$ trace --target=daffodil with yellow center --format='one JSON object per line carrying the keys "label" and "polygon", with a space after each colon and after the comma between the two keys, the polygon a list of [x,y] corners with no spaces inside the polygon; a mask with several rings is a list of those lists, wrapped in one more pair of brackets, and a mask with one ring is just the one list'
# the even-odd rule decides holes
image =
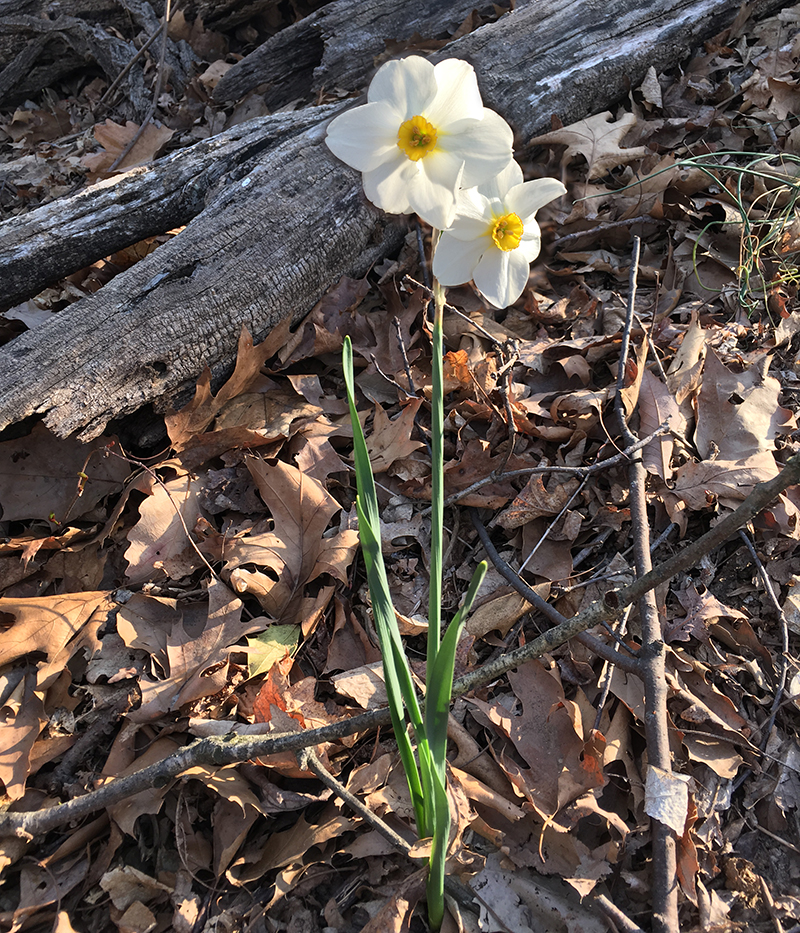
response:
{"label": "daffodil with yellow center", "polygon": [[489,303],[499,308],[507,307],[520,297],[528,280],[530,264],[541,251],[541,234],[535,215],[542,206],[566,193],[565,187],[554,179],[546,178],[524,183],[521,168],[513,161],[499,174],[489,182],[459,193],[455,217],[451,226],[442,233],[434,254],[433,273],[443,286],[453,286],[472,281]]}
{"label": "daffodil with yellow center", "polygon": [[364,192],[375,205],[390,213],[416,213],[425,221],[440,230],[449,226],[455,214],[458,189],[484,183],[500,172],[512,161],[513,133],[501,116],[483,106],[473,66],[454,58],[434,65],[422,57],[413,56],[387,63],[378,70],[368,90],[368,102],[335,118],[328,127],[326,143],[336,157],[363,173]]}
{"label": "daffodil with yellow center", "polygon": [[516,213],[511,212],[498,217],[493,223],[491,229],[491,237],[495,245],[503,251],[509,251],[515,249],[519,246],[524,230],[522,222]]}
{"label": "daffodil with yellow center", "polygon": [[416,161],[435,151],[438,139],[437,129],[420,115],[416,115],[405,122],[399,127],[397,145],[411,161]]}

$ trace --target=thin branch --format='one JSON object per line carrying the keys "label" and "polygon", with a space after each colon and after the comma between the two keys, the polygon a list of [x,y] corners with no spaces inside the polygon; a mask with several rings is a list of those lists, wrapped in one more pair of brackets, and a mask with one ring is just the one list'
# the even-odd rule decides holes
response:
{"label": "thin branch", "polygon": [[[7,811],[0,816],[0,834],[33,837],[155,786],[162,786],[186,770],[200,764],[223,766],[282,752],[299,750],[386,725],[390,722],[389,709],[383,708],[345,719],[319,729],[262,736],[242,736],[231,733],[225,736],[196,740],[163,760],[125,777],[113,780],[96,791],[41,811],[15,812]],[[607,593],[603,599],[592,603],[569,620],[549,630],[527,644],[458,679],[454,684],[453,698],[488,684],[528,660],[554,650],[575,636],[600,623],[620,617],[625,608],[640,598],[643,593],[691,567],[734,534],[785,489],[800,482],[800,454],[796,454],[775,478],[758,485],[734,512],[730,513],[701,538],[626,587]]]}
{"label": "thin branch", "polygon": [[[478,517],[475,509],[469,509],[470,517],[489,558],[495,567],[512,587],[531,604],[550,619],[556,625],[561,625],[568,621],[558,610],[541,597],[534,589],[527,585],[499,554],[491,541],[487,530]],[[576,635],[576,639],[598,656],[628,672],[638,674],[638,664],[637,660],[621,654],[596,637],[584,632]]]}
{"label": "thin branch", "polygon": [[109,105],[109,100],[120,84],[128,74],[135,63],[140,59],[153,43],[162,33],[167,27],[166,21],[163,21],[159,26],[136,53],[132,57],[107,89],[99,101],[94,111],[95,116],[103,109]]}
{"label": "thin branch", "polygon": [[133,137],[108,169],[108,172],[113,172],[131,151],[142,135],[155,114],[163,83],[168,37],[167,25],[171,15],[171,0],[166,0],[163,24],[162,40],[159,59],[157,66],[157,73],[156,84],[154,89],[153,100],[148,112]]}
{"label": "thin branch", "polygon": [[[672,771],[667,709],[667,688],[665,664],[665,648],[654,587],[650,587],[638,601],[642,638],[638,673],[644,685],[645,707],[645,732],[649,765],[668,773]],[[677,846],[675,832],[665,823],[651,817],[653,853],[651,886],[652,890],[653,926],[655,933],[675,933],[678,929],[677,876]],[[634,545],[634,560],[638,578],[646,575],[652,568],[646,498],[646,473],[641,452],[637,451],[632,457],[629,467],[631,525]],[[638,440],[628,426],[622,393],[624,387],[633,321],[641,239],[634,237],[630,273],[627,313],[620,355],[615,401],[615,407],[621,435],[628,447]]]}
{"label": "thin branch", "polygon": [[[645,446],[657,437],[669,432],[669,424],[665,421],[650,435],[634,444],[630,447],[608,458],[590,465],[572,467],[555,465],[525,468],[506,472],[502,474],[502,479],[506,480],[517,477],[556,473],[563,473],[582,478],[629,460],[631,455]],[[462,490],[449,496],[444,503],[446,507],[454,504],[484,486],[497,482],[500,478],[495,470],[490,475],[479,480]]]}
{"label": "thin branch", "polygon": [[632,921],[604,895],[600,894],[595,894],[593,900],[597,906],[616,926],[623,933],[645,933],[642,929]]}

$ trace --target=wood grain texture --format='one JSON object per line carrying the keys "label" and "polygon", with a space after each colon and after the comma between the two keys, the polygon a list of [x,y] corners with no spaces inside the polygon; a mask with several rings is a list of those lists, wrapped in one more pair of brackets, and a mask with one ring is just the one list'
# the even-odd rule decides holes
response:
{"label": "wood grain texture", "polygon": [[[107,421],[150,402],[160,407],[191,386],[206,363],[219,375],[232,361],[242,324],[259,340],[283,318],[299,319],[342,274],[358,275],[401,243],[405,219],[385,217],[364,200],[359,175],[334,159],[324,145],[323,121],[220,176],[206,195],[204,207],[182,233],[91,296],[69,307],[50,323],[22,335],[0,350],[0,427],[39,413],[54,432],[91,438],[102,431]],[[675,65],[692,47],[730,22],[738,9],[738,0],[654,0],[645,12],[624,0],[533,1],[518,4],[516,12],[459,40],[436,57],[465,57],[475,65],[485,102],[510,120],[520,143],[549,127],[551,113],[568,122],[608,107],[641,79],[649,66]],[[780,0],[765,0],[758,6],[763,13],[782,6]]]}

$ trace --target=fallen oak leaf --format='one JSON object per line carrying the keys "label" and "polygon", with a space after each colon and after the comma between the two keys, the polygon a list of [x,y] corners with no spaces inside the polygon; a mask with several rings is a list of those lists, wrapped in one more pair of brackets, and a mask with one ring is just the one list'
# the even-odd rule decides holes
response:
{"label": "fallen oak leaf", "polygon": [[622,140],[637,122],[637,118],[631,113],[625,113],[617,120],[612,122],[612,112],[606,111],[529,140],[531,145],[567,145],[562,162],[567,163],[576,155],[583,155],[589,166],[587,181],[598,179],[612,169],[651,154],[651,150],[643,146],[624,149],[619,146]]}
{"label": "fallen oak leaf", "polygon": [[41,731],[48,721],[42,697],[35,691],[36,679],[33,674],[27,674],[22,678],[13,692],[0,707],[0,779],[5,787],[5,793],[12,801],[24,796],[26,780],[31,770],[31,751]]}
{"label": "fallen oak leaf", "polygon": [[[357,542],[354,532],[348,529],[323,538],[330,520],[341,507],[319,481],[305,475],[294,466],[278,461],[273,466],[255,457],[247,457],[246,464],[273,519],[273,530],[263,534],[240,536],[225,546],[226,570],[231,572],[231,583],[238,592],[252,592],[272,619],[283,622],[307,621],[308,613],[299,614],[309,606],[303,595],[304,586],[322,573],[329,573],[341,580],[346,580],[345,570],[355,553]],[[245,564],[252,564],[267,571],[252,573],[241,568]],[[308,633],[304,623],[304,635]]]}
{"label": "fallen oak leaf", "polygon": [[[128,647],[141,648],[152,651],[154,645],[159,649],[154,655],[164,671],[164,677],[141,678],[142,702],[140,708],[127,714],[132,722],[144,723],[203,697],[213,695],[223,688],[227,681],[228,657],[233,650],[245,650],[236,644],[243,637],[266,627],[269,621],[262,617],[245,622],[241,621],[242,603],[222,582],[212,579],[208,592],[208,605],[204,612],[206,619],[191,618],[188,612],[181,612],[175,603],[173,621],[169,633],[154,636],[149,625],[124,607],[119,611],[117,621],[118,633]],[[154,597],[139,597],[150,600]]]}
{"label": "fallen oak leaf", "polygon": [[139,520],[128,535],[129,545],[124,555],[128,564],[127,579],[134,584],[148,581],[160,571],[170,578],[177,579],[193,571],[202,562],[187,534],[187,529],[192,529],[203,515],[200,503],[204,485],[198,478],[185,474],[167,482],[152,478],[149,487],[149,495],[139,506]]}
{"label": "fallen oak leaf", "polygon": [[385,472],[396,460],[405,458],[425,444],[420,441],[413,441],[410,436],[414,428],[414,420],[423,400],[419,398],[411,399],[404,407],[400,415],[391,421],[381,405],[376,405],[372,432],[367,442],[373,473]]}
{"label": "fallen oak leaf", "polygon": [[5,628],[0,646],[0,668],[26,655],[40,652],[51,662],[83,628],[95,612],[113,608],[109,591],[95,591],[85,593],[23,598],[0,598],[0,624]]}

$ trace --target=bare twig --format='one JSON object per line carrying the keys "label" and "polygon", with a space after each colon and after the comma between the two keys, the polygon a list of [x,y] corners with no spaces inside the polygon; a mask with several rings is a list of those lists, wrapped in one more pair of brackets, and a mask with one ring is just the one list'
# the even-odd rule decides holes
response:
{"label": "bare twig", "polygon": [[530,560],[547,539],[560,520],[566,513],[572,503],[582,491],[588,481],[588,477],[585,477],[543,533],[523,562],[520,568],[520,573],[524,570]]}
{"label": "bare twig", "polygon": [[171,0],[166,0],[163,23],[162,40],[158,65],[156,83],[153,96],[153,101],[147,114],[136,132],[132,138],[109,168],[107,172],[113,172],[121,163],[137,143],[155,114],[161,92],[165,67],[166,51],[168,39],[168,31],[167,27],[171,14]]}
{"label": "bare twig", "polygon": [[[645,704],[645,730],[649,765],[668,773],[672,771],[667,712],[667,689],[665,665],[665,648],[654,588],[650,587],[638,601],[642,638],[638,673],[644,684]],[[665,823],[652,818],[653,842],[652,892],[653,926],[655,933],[677,933],[678,925],[676,840],[674,831]],[[652,569],[645,489],[646,475],[641,453],[637,451],[632,457],[629,467],[631,519],[637,575],[641,578]],[[625,379],[631,330],[633,323],[640,245],[639,237],[634,237],[630,274],[627,314],[621,349],[615,400],[615,407],[623,440],[629,447],[638,440],[628,427],[622,395]]]}
{"label": "bare twig", "polygon": [[[378,816],[367,807],[330,773],[311,749],[304,749],[298,755],[298,763],[302,769],[312,771],[326,787],[332,791],[397,849],[409,858],[415,861],[411,853],[411,845]],[[466,886],[452,876],[446,876],[445,881],[445,891],[458,902],[461,907],[475,912],[474,896]]]}
{"label": "bare twig", "polygon": [[95,115],[101,110],[107,107],[112,95],[130,71],[134,64],[140,59],[153,43],[165,30],[167,25],[165,19],[140,48],[132,57],[107,89],[99,101],[95,109]]}
{"label": "bare twig", "polygon": [[761,750],[765,750],[768,742],[770,733],[778,711],[783,701],[788,667],[789,638],[788,631],[788,620],[779,602],[771,580],[758,555],[748,534],[741,528],[739,535],[747,547],[758,569],[760,578],[777,614],[781,629],[781,650],[779,674],[772,705],[768,719],[761,728]]}
{"label": "bare twig", "polygon": [[612,920],[618,929],[625,933],[645,933],[642,929],[632,921],[604,895],[600,894],[595,894],[593,900],[597,906],[608,918]]}
{"label": "bare twig", "polygon": [[[512,587],[530,603],[558,626],[568,622],[564,616],[523,581],[508,563],[502,559],[491,541],[487,530],[478,517],[476,510],[470,509],[471,520],[492,563]],[[577,633],[575,638],[600,657],[631,673],[638,673],[638,664],[636,660],[621,654],[599,639],[585,632]]]}
{"label": "bare twig", "polygon": [[[563,473],[583,478],[599,471],[629,460],[631,455],[645,446],[657,437],[670,431],[668,423],[664,422],[652,434],[637,442],[629,448],[608,458],[590,465],[572,467],[555,465],[525,468],[506,472],[502,474],[502,479],[506,480],[517,477],[539,475],[554,473]],[[452,505],[486,485],[496,483],[499,478],[496,471],[445,499],[445,507]]]}
{"label": "bare twig", "polygon": [[[0,835],[16,835],[30,838],[87,815],[154,786],[161,786],[185,771],[200,764],[222,766],[282,752],[295,751],[386,725],[391,721],[388,708],[372,711],[313,730],[258,736],[232,734],[197,740],[159,762],[110,783],[79,798],[41,811],[7,812],[0,815]],[[452,696],[456,697],[488,684],[528,660],[554,650],[575,636],[600,623],[618,618],[626,607],[637,601],[643,593],[691,567],[735,533],[789,486],[800,482],[800,454],[796,454],[775,478],[757,486],[735,511],[728,514],[701,538],[626,587],[606,594],[603,599],[594,602],[567,621],[550,629],[524,646],[486,664],[455,681]]]}
{"label": "bare twig", "polygon": [[365,805],[326,769],[314,751],[308,747],[298,751],[297,758],[299,766],[303,771],[308,770],[312,771],[326,787],[332,791],[354,811],[369,823],[375,830],[400,851],[408,856],[411,849],[411,844],[401,836]]}

